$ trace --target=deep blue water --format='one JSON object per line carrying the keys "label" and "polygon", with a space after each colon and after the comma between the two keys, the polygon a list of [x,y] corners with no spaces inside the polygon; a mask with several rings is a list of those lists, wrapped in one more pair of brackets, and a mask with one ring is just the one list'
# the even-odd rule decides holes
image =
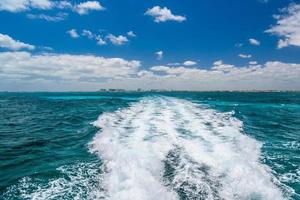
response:
{"label": "deep blue water", "polygon": [[300,199],[300,92],[261,93],[223,92],[183,93],[168,92],[164,93],[0,93],[0,199],[179,199]]}

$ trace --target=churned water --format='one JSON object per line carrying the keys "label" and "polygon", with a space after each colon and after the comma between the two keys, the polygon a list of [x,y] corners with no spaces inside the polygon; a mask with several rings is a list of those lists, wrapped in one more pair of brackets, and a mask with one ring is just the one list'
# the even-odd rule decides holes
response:
{"label": "churned water", "polygon": [[168,92],[166,93],[0,93],[0,199],[100,199],[127,200],[142,199],[210,199],[263,200],[300,199],[300,93],[285,92],[277,93],[248,93],[230,92],[177,93]]}

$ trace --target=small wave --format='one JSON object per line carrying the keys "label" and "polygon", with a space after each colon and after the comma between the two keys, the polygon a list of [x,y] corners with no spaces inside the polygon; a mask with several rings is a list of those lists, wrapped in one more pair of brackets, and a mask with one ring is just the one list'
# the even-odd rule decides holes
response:
{"label": "small wave", "polygon": [[292,183],[300,183],[300,167],[297,168],[297,169],[292,172],[288,172],[281,175],[279,179],[280,179],[281,182]]}
{"label": "small wave", "polygon": [[294,150],[300,150],[300,142],[294,141],[291,141],[287,142],[281,145],[285,147],[283,148]]}
{"label": "small wave", "polygon": [[43,200],[48,199],[48,200],[61,199],[103,199],[105,196],[105,192],[101,185],[102,185],[102,175],[100,164],[96,162],[91,163],[81,163],[74,165],[63,166],[57,169],[59,173],[59,176],[55,178],[50,178],[49,180],[45,180],[45,177],[35,176],[37,177],[27,177],[23,178],[16,184],[8,188],[0,198],[1,199],[15,199],[17,195],[21,199]]}

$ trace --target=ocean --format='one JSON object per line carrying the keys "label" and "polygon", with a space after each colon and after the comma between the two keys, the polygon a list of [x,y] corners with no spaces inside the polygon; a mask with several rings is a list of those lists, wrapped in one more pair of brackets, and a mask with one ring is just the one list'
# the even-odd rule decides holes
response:
{"label": "ocean", "polygon": [[260,200],[300,199],[300,92],[170,92],[152,93],[148,92],[100,93],[70,93],[0,93],[0,199],[56,199],[71,199],[154,200],[179,199],[183,200],[196,199]]}

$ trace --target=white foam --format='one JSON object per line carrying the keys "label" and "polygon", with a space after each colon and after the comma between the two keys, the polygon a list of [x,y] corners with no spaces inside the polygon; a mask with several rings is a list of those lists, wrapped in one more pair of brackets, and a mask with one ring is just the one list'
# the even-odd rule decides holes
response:
{"label": "white foam", "polygon": [[149,132],[153,118],[157,109],[156,104],[154,100],[144,100],[128,109],[119,111],[115,113],[102,115],[94,124],[102,129],[100,133],[95,137],[91,144],[92,151],[97,152],[106,163],[107,173],[104,180],[108,191],[108,198],[121,200],[126,199],[175,199],[176,195],[167,189],[160,180],[163,169],[163,165],[162,161],[167,153],[171,150],[172,144],[164,136],[155,136]]}
{"label": "white foam", "polygon": [[[153,97],[142,100],[125,109],[101,115],[94,125],[101,129],[90,144],[91,151],[98,154],[105,163],[106,169],[104,176],[104,187],[107,192],[107,199],[179,199],[185,193],[187,199],[203,198],[208,199],[265,199],[275,200],[284,199],[283,194],[276,184],[276,180],[272,175],[269,168],[260,162],[261,144],[255,140],[242,133],[242,122],[232,117],[232,113],[221,113],[209,108],[201,107],[189,101],[162,97]],[[168,175],[166,165],[173,169],[173,173]]]}
{"label": "white foam", "polygon": [[291,171],[293,172],[287,172],[281,175],[279,179],[280,179],[281,182],[296,183],[300,183],[300,167],[296,168],[298,169]]}
{"label": "white foam", "polygon": [[[180,109],[181,118],[186,122],[183,125],[185,130],[189,130],[194,136],[200,137],[200,139],[184,140],[184,148],[188,155],[190,156],[201,165],[209,166],[208,174],[215,182],[219,182],[222,186],[218,191],[218,195],[222,198],[227,199],[283,199],[282,193],[272,181],[273,178],[268,167],[260,163],[260,150],[261,146],[258,142],[242,133],[242,122],[232,117],[232,113],[219,113],[210,109],[200,109],[191,103],[178,101],[175,108]],[[209,126],[205,125],[209,122]]]}
{"label": "white foam", "polygon": [[83,199],[91,200],[98,199],[102,199],[106,196],[105,191],[102,187],[102,182],[103,182],[101,174],[102,174],[99,163],[95,162],[90,162],[86,163],[81,163],[73,165],[63,166],[57,169],[60,173],[59,177],[55,178],[51,178],[47,181],[41,178],[37,177],[25,177],[20,180],[19,183],[12,186],[3,194],[2,199],[24,199],[41,200],[72,199],[76,200]]}

